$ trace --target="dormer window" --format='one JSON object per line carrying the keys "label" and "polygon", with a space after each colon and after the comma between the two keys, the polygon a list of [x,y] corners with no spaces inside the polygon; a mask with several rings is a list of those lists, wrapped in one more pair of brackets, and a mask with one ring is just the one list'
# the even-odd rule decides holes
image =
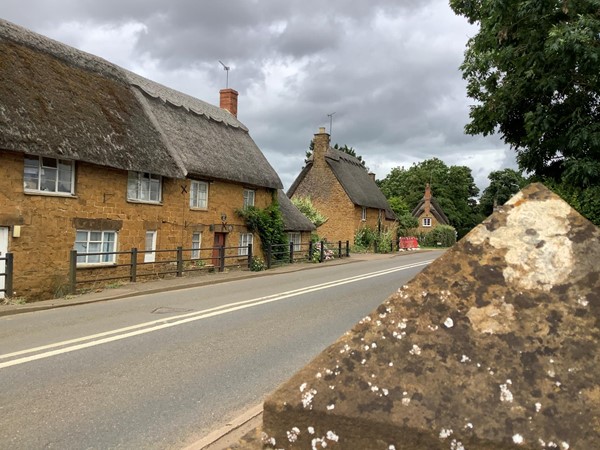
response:
{"label": "dormer window", "polygon": [[131,201],[135,201],[153,203],[160,203],[162,199],[162,177],[150,173],[130,171],[128,176],[127,199]]}
{"label": "dormer window", "polygon": [[33,156],[25,156],[24,163],[24,192],[65,195],[73,195],[74,191],[74,162],[70,161],[52,158]]}

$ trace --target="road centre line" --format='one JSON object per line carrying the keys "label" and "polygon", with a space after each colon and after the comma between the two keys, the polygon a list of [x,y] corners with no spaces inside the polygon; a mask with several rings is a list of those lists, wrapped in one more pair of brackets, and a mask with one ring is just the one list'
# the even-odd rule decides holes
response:
{"label": "road centre line", "polygon": [[434,260],[428,260],[422,262],[410,264],[390,269],[386,269],[361,275],[346,278],[285,292],[229,304],[194,312],[143,323],[105,332],[37,347],[0,355],[0,360],[59,347],[64,347],[57,349],[0,363],[0,369],[79,350],[120,340],[212,317],[297,296],[358,281],[364,280],[430,264]]}

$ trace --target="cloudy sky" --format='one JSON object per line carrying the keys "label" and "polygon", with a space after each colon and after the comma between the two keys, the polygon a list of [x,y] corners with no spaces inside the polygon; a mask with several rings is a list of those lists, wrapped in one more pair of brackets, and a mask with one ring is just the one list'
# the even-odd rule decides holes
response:
{"label": "cloudy sky", "polygon": [[151,79],[218,106],[219,92],[226,85],[226,73],[219,61],[229,66],[229,86],[240,92],[238,118],[249,127],[252,136],[279,174],[287,190],[300,171],[309,142],[320,126],[331,128],[332,142],[353,147],[380,180],[393,169],[437,156],[449,165],[465,165],[471,168],[478,187],[485,188],[489,171],[515,166],[514,153],[496,137],[474,137],[463,134],[470,104],[459,69],[468,37],[478,30],[452,12],[446,0],[371,0],[367,1],[313,0],[2,0],[1,17],[54,39],[99,56]]}

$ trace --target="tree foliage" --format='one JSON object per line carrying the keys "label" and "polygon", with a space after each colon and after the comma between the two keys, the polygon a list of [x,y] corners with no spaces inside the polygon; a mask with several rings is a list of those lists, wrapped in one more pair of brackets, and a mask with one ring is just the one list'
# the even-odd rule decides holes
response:
{"label": "tree foliage", "polygon": [[495,205],[502,205],[529,182],[522,176],[520,172],[508,168],[501,170],[491,172],[488,176],[490,183],[488,187],[483,192],[479,202],[480,211],[483,215],[487,216],[492,213]]}
{"label": "tree foliage", "polygon": [[241,209],[236,210],[236,214],[244,220],[249,231],[259,235],[263,251],[266,251],[269,245],[277,247],[277,251],[273,252],[273,258],[284,260],[288,258],[288,237],[284,230],[284,225],[282,213],[278,203],[274,201],[271,205],[264,209],[251,206]]}
{"label": "tree foliage", "polygon": [[304,197],[300,196],[297,196],[291,199],[292,202],[317,228],[326,222],[328,218],[318,211],[314,206],[309,196]]}
{"label": "tree foliage", "polygon": [[600,186],[600,0],[505,0],[501,1],[451,0],[450,5],[456,13],[479,25],[479,32],[468,41],[464,62],[461,67],[467,86],[467,94],[476,101],[470,112],[471,121],[465,128],[468,133],[488,135],[498,131],[506,143],[516,150],[520,168],[539,177],[565,182],[580,188]]}
{"label": "tree foliage", "polygon": [[426,184],[430,183],[432,192],[453,227],[457,229],[461,237],[481,221],[476,200],[479,190],[475,184],[472,176],[471,169],[465,166],[448,166],[438,158],[433,158],[413,165],[408,169],[397,167],[390,172],[387,177],[378,182],[382,191],[387,198],[399,197],[405,201],[410,211],[415,208],[423,196]]}

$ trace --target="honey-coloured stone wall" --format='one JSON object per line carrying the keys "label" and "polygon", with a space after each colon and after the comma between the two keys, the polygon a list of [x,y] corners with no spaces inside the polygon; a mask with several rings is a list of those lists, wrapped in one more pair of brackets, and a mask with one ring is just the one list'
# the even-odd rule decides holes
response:
{"label": "honey-coloured stone wall", "polygon": [[[252,187],[217,180],[209,182],[208,210],[192,210],[189,205],[190,179],[163,179],[161,205],[127,201],[127,172],[80,162],[75,163],[75,196],[63,196],[25,193],[23,187],[24,156],[20,153],[0,150],[0,227],[10,227],[8,251],[14,253],[14,269],[13,296],[25,298],[29,301],[49,298],[65,293],[69,270],[69,252],[73,248],[77,229],[95,229],[81,226],[110,226],[117,231],[117,251],[128,251],[134,247],[144,251],[146,231],[157,231],[156,249],[173,249],[179,246],[190,250],[192,246],[192,233],[202,232],[202,248],[213,246],[215,231],[227,233],[225,246],[239,246],[239,234],[248,232],[242,220],[234,212],[243,207],[243,189]],[[263,188],[255,188],[255,206],[265,208],[273,201],[273,191]],[[261,256],[259,237],[254,236],[254,255]],[[129,255],[119,255],[118,263],[129,263]],[[104,268],[78,269],[83,275]],[[13,237],[13,228],[20,225],[20,237]],[[212,251],[202,251],[201,257],[209,257]],[[221,214],[228,216],[222,223]],[[232,258],[227,264],[236,263]],[[143,261],[143,254],[137,261]],[[157,260],[162,257],[158,252]]]}

